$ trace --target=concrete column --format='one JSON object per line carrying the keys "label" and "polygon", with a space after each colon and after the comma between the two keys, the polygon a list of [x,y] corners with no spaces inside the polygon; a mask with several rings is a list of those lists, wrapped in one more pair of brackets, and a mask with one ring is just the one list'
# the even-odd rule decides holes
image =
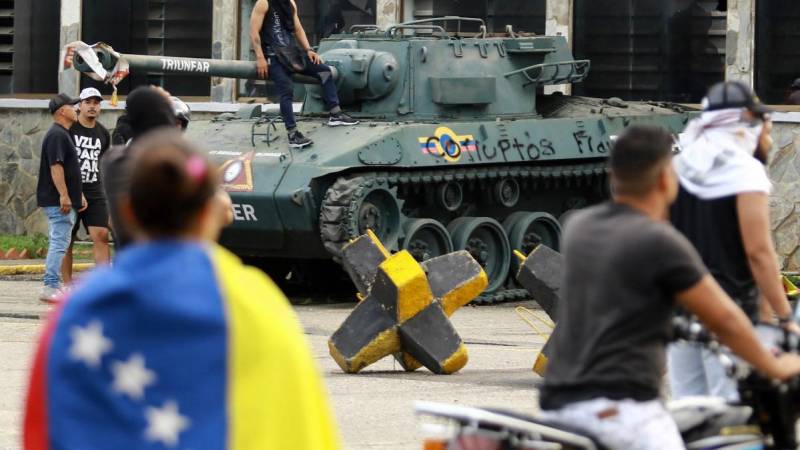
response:
{"label": "concrete column", "polygon": [[[546,21],[545,34],[549,36],[565,36],[571,49],[572,48],[573,0],[547,0],[545,19]],[[571,84],[564,84],[556,86],[545,86],[545,94],[550,94],[554,92],[561,92],[567,95],[571,94]]]}
{"label": "concrete column", "polygon": [[547,0],[546,5],[546,13],[545,17],[546,23],[546,35],[551,36],[560,35],[566,37],[571,47],[572,43],[572,27],[573,5],[573,0]]}
{"label": "concrete column", "polygon": [[[237,43],[239,28],[239,5],[237,0],[213,0],[212,43],[212,59],[237,59]],[[210,96],[212,102],[233,102],[236,98],[236,79],[214,77],[211,81]]]}
{"label": "concrete column", "polygon": [[726,80],[733,81],[740,81],[750,86],[754,85],[755,58],[754,54],[756,31],[755,8],[755,0],[728,0],[726,47],[726,57],[725,68]]}
{"label": "concrete column", "polygon": [[[69,43],[80,40],[81,34],[82,0],[61,0],[60,23],[60,45],[61,51]],[[80,78],[79,72],[72,70],[66,70],[59,74],[59,91],[71,95],[76,96],[79,94]]]}
{"label": "concrete column", "polygon": [[377,0],[376,5],[376,22],[377,26],[383,29],[400,22],[402,13],[401,8],[401,0]]}

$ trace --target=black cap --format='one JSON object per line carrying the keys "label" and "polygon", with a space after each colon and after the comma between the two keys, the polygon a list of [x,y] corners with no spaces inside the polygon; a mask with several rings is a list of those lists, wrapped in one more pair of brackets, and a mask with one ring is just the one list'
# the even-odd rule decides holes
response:
{"label": "black cap", "polygon": [[764,105],[748,86],[740,82],[732,81],[734,82],[721,82],[714,85],[710,88],[704,102],[704,111],[711,111],[732,108],[744,108],[756,114],[764,114],[773,112],[773,110]]}
{"label": "black cap", "polygon": [[57,110],[66,105],[74,105],[80,102],[80,98],[73,98],[64,93],[60,93],[51,99],[49,103],[49,110],[53,115]]}
{"label": "black cap", "polygon": [[126,110],[133,134],[134,139],[156,128],[164,126],[174,127],[177,124],[171,103],[164,95],[154,88],[149,86],[140,86],[132,91],[127,97],[126,102]]}

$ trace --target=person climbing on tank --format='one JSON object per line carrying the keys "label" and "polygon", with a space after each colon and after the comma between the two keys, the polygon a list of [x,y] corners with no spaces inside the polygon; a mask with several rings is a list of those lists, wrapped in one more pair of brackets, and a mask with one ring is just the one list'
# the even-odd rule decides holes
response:
{"label": "person climbing on tank", "polygon": [[328,126],[357,125],[359,121],[350,117],[341,110],[335,82],[330,67],[324,64],[322,59],[311,47],[298,15],[295,0],[257,0],[251,16],[250,38],[257,58],[257,71],[260,79],[269,79],[276,84],[280,98],[280,110],[288,135],[289,146],[293,148],[302,148],[313,144],[312,140],[306,137],[298,130],[293,109],[293,86],[291,73],[299,73],[315,77],[321,81],[324,103],[330,114],[327,122]]}

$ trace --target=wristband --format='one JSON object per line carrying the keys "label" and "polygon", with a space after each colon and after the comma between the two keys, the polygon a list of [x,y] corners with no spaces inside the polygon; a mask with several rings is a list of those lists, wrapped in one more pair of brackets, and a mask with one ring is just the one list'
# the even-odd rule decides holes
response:
{"label": "wristband", "polygon": [[789,316],[781,318],[780,316],[778,319],[778,324],[781,326],[783,326],[793,322],[793,318],[792,315],[789,315]]}

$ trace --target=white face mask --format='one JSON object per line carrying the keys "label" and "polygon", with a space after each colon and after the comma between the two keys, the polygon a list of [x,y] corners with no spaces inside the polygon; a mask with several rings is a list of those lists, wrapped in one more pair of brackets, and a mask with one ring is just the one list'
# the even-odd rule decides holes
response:
{"label": "white face mask", "polygon": [[754,124],[743,122],[742,127],[737,132],[740,130],[744,135],[742,139],[742,146],[746,149],[752,149],[749,154],[754,155],[758,147],[762,131],[764,127],[763,122],[759,121]]}

